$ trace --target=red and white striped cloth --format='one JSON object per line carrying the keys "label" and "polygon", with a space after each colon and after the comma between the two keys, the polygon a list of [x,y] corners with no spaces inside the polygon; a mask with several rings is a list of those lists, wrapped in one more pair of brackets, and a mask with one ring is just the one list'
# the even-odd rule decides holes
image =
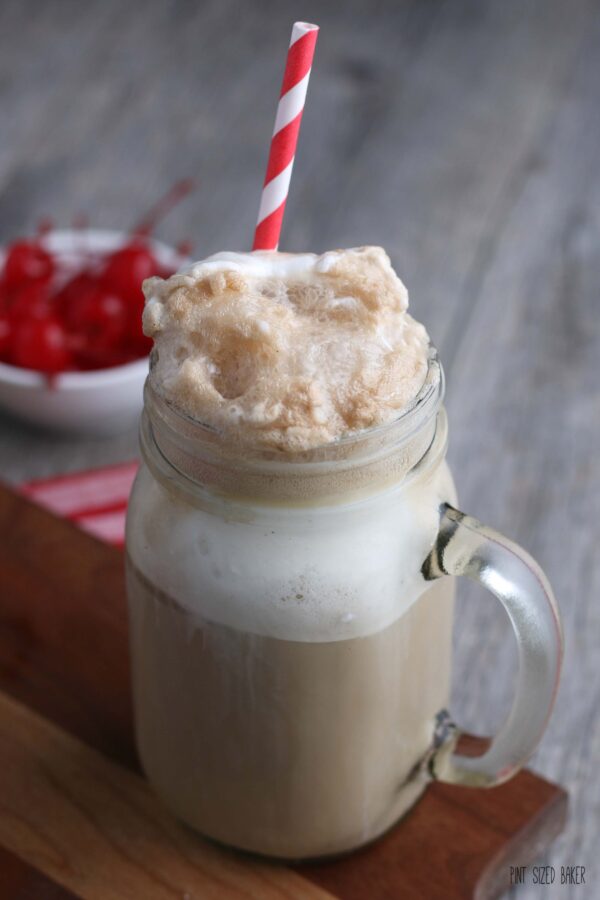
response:
{"label": "red and white striped cloth", "polygon": [[277,250],[282,224],[308,85],[318,32],[318,26],[298,21],[293,27],[282,84],[261,199],[253,246],[253,250]]}
{"label": "red and white striped cloth", "polygon": [[57,515],[71,520],[84,530],[102,540],[121,547],[124,543],[126,508],[132,485],[140,463],[136,461],[27,483],[20,487],[21,493]]}

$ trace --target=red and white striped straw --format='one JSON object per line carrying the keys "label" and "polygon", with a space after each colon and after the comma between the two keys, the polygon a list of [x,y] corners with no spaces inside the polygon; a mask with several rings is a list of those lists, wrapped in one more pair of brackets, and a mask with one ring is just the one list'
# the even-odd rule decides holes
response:
{"label": "red and white striped straw", "polygon": [[293,26],[272,138],[252,250],[277,250],[294,160],[300,127],[318,32],[318,26],[297,21]]}

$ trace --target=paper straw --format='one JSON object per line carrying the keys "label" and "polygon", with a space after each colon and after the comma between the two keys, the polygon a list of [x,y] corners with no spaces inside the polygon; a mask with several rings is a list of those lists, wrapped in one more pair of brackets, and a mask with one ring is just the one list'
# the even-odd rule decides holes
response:
{"label": "paper straw", "polygon": [[293,26],[274,127],[254,239],[253,250],[276,250],[278,246],[300,127],[318,32],[318,26],[297,21]]}

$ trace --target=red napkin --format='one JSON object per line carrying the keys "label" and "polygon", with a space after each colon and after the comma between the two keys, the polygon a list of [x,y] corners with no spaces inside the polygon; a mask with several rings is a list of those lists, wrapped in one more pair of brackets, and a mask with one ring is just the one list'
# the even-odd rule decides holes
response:
{"label": "red napkin", "polygon": [[21,486],[20,491],[26,496],[57,515],[67,518],[89,533],[109,543],[123,547],[124,541],[126,508],[130,491],[139,465],[136,460],[127,463],[30,482]]}

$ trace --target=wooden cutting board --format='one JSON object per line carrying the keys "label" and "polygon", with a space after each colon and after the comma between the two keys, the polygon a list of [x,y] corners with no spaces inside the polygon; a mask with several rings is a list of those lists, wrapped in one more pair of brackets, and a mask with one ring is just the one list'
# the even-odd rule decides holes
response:
{"label": "wooden cutting board", "polygon": [[[229,897],[262,900],[398,900],[450,900],[495,898],[510,885],[510,866],[530,864],[564,828],[568,795],[560,788],[526,770],[502,787],[487,791],[474,791],[435,784],[402,822],[375,844],[346,858],[326,863],[285,867],[219,848],[177,823],[162,806],[140,774],[133,741],[128,663],[127,628],[122,554],[0,486],[0,900],[63,900],[74,897],[99,900],[224,900]],[[475,751],[477,740],[467,741]]]}

